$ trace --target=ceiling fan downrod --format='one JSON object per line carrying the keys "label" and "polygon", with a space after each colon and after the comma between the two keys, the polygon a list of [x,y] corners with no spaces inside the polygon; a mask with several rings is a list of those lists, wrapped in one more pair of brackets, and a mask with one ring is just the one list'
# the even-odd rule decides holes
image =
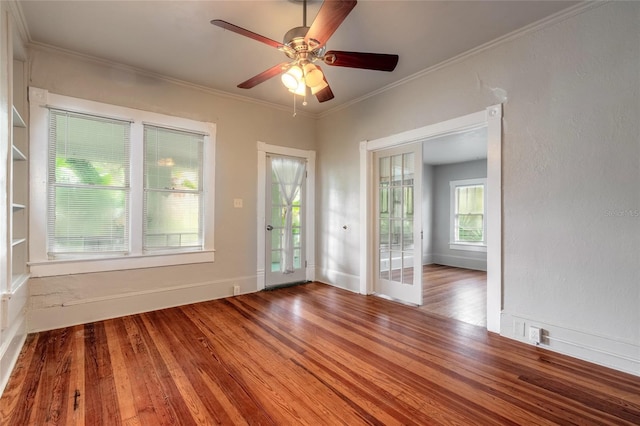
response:
{"label": "ceiling fan downrod", "polygon": [[303,0],[303,27],[307,27],[307,0]]}

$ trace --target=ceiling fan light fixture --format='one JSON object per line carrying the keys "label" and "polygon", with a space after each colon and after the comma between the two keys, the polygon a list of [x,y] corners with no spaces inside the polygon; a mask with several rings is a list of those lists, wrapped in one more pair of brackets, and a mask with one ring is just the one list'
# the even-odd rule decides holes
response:
{"label": "ceiling fan light fixture", "polygon": [[295,89],[289,89],[289,93],[290,92],[296,95],[303,96],[306,94],[306,86],[302,81],[302,83],[298,85]]}
{"label": "ceiling fan light fixture", "polygon": [[327,87],[328,87],[328,84],[324,79],[320,81],[320,83],[311,87],[311,94],[315,96],[316,94]]}
{"label": "ceiling fan light fixture", "polygon": [[303,74],[303,70],[298,66],[294,64],[287,72],[282,75],[281,79],[283,83],[289,90],[294,91],[299,87],[302,80]]}
{"label": "ceiling fan light fixture", "polygon": [[312,87],[319,85],[320,83],[324,81],[324,76],[322,72],[318,67],[311,63],[307,63],[304,67],[305,77],[305,82],[307,86]]}

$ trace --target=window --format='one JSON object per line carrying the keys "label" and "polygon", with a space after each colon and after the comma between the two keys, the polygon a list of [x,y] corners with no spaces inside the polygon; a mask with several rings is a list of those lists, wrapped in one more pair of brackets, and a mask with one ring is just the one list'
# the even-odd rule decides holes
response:
{"label": "window", "polygon": [[202,172],[203,135],[152,126],[144,125],[144,149],[145,153],[144,168],[145,173],[144,198],[144,242],[143,247],[145,251],[185,248],[202,248]]}
{"label": "window", "polygon": [[42,89],[30,88],[32,173],[30,193],[32,210],[30,227],[36,231],[30,234],[31,272],[33,276],[43,276],[207,262],[213,261],[213,241],[215,124],[207,123],[51,94]]}
{"label": "window", "polygon": [[73,254],[110,253],[125,253],[129,251],[129,234],[127,225],[129,221],[129,146],[130,126],[129,122],[51,109],[49,113],[48,206],[47,218],[48,254],[50,258]]}
{"label": "window", "polygon": [[451,229],[450,248],[454,249],[486,251],[486,179],[470,179],[470,180],[450,181],[451,211]]}

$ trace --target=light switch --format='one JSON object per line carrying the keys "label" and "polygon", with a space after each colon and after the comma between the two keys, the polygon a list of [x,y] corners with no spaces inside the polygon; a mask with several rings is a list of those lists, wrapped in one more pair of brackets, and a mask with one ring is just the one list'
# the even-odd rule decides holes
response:
{"label": "light switch", "polygon": [[243,206],[243,199],[237,198],[233,200],[234,209],[235,208],[242,208]]}

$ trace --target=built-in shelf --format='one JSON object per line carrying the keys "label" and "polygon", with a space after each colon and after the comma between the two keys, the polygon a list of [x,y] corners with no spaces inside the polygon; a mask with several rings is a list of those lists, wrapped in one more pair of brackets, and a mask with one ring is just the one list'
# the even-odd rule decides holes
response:
{"label": "built-in shelf", "polygon": [[25,205],[14,203],[12,206],[13,213],[18,211],[23,210],[27,207]]}
{"label": "built-in shelf", "polygon": [[26,157],[16,146],[12,146],[12,157],[14,161],[26,161],[27,158]]}
{"label": "built-in shelf", "polygon": [[[25,273],[20,273],[12,276],[12,287],[13,291],[14,291],[24,284],[30,277],[30,275]],[[9,293],[10,294],[2,295],[7,297],[7,299],[10,299],[12,295]]]}
{"label": "built-in shelf", "polygon": [[18,245],[26,242],[26,239],[24,238],[19,238],[17,239],[13,239],[12,242],[12,247],[14,247]]}
{"label": "built-in shelf", "polygon": [[12,108],[13,112],[13,126],[15,127],[19,127],[26,128],[26,125],[24,121],[20,115],[15,107]]}

